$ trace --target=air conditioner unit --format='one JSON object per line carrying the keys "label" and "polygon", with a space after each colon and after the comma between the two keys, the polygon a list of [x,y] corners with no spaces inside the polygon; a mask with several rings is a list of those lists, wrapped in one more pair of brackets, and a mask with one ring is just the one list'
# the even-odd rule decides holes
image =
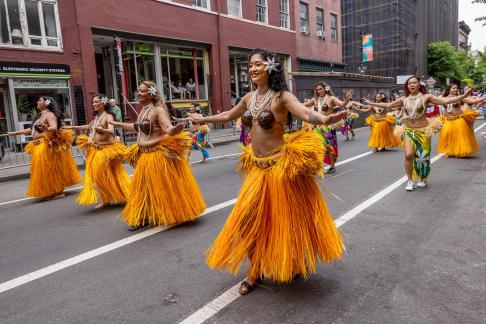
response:
{"label": "air conditioner unit", "polygon": [[309,32],[309,30],[307,26],[301,26],[300,29],[301,33],[308,34]]}
{"label": "air conditioner unit", "polygon": [[325,38],[325,31],[321,30],[318,30],[317,32],[317,36],[323,38]]}

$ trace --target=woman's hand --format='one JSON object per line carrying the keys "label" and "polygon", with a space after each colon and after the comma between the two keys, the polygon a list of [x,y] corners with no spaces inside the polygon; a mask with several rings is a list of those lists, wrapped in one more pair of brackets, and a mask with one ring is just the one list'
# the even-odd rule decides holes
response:
{"label": "woman's hand", "polygon": [[198,114],[188,113],[188,120],[195,124],[199,124],[203,122],[204,118],[205,117],[200,114]]}

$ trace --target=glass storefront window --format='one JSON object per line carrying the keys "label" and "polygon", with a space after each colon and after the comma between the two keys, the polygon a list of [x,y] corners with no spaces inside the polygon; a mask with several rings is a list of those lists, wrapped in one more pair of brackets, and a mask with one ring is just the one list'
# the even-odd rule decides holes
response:
{"label": "glass storefront window", "polygon": [[200,49],[176,47],[161,46],[161,55],[162,77],[164,96],[165,100],[192,100],[207,99],[207,90],[204,63],[204,51]]}
{"label": "glass storefront window", "polygon": [[[61,114],[62,123],[68,125],[72,125],[72,112],[69,97],[69,89],[15,89],[15,98],[17,107],[18,119],[18,125],[17,130],[27,129],[32,127],[32,120],[38,112],[36,108],[36,103],[41,96],[50,96],[54,98],[58,104]],[[21,136],[21,142],[23,143],[31,140],[30,136]]]}
{"label": "glass storefront window", "polygon": [[130,42],[128,41],[124,43],[123,58],[124,68],[127,80],[127,90],[130,101],[136,101],[136,92],[139,83],[147,80],[154,81],[156,80],[154,54],[154,45],[152,44],[140,42]]}

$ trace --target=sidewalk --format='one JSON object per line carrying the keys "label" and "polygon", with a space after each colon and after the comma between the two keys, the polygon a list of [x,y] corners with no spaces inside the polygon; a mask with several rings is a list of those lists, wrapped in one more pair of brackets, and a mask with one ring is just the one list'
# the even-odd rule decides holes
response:
{"label": "sidewalk", "polygon": [[[30,174],[30,165],[25,165],[27,166],[22,166],[3,169],[0,169],[0,182],[4,182],[9,181],[29,178]],[[239,141],[240,136],[238,132],[237,134],[233,135],[221,135],[223,136],[210,137],[210,141],[213,146],[219,146],[227,144],[233,142]],[[78,169],[84,169],[84,160],[80,157],[76,157],[75,160],[78,165]]]}

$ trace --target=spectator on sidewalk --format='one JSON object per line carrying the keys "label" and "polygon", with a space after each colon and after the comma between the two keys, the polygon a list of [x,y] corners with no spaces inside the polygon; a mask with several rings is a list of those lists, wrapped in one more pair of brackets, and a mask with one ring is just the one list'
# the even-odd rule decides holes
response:
{"label": "spectator on sidewalk", "polygon": [[[123,115],[120,107],[116,104],[116,100],[115,99],[111,99],[110,98],[109,103],[111,107],[111,110],[113,113],[115,117],[115,121],[118,122],[123,122]],[[115,129],[115,136],[119,138],[121,137],[121,133],[119,129]]]}

